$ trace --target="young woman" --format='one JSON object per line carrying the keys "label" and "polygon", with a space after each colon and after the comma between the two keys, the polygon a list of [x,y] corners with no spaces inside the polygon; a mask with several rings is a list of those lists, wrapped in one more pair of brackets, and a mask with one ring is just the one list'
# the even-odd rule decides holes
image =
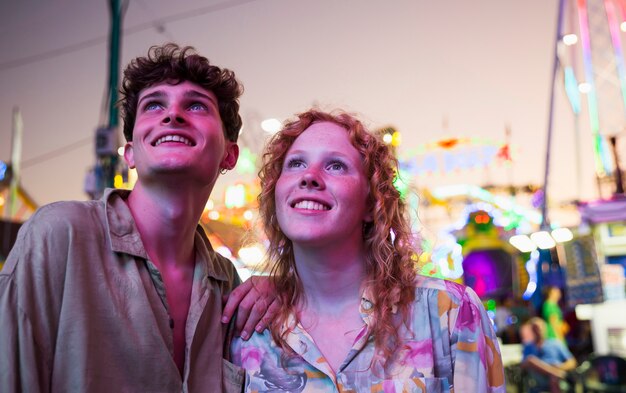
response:
{"label": "young woman", "polygon": [[287,124],[268,144],[261,173],[262,192],[259,198],[262,221],[268,237],[272,279],[284,306],[271,324],[271,333],[255,334],[247,343],[237,338],[232,344],[233,361],[246,369],[246,392],[480,392],[504,391],[503,367],[495,334],[478,297],[472,290],[454,283],[416,275],[414,239],[405,212],[405,206],[393,184],[397,164],[387,146],[351,115],[309,110]]}

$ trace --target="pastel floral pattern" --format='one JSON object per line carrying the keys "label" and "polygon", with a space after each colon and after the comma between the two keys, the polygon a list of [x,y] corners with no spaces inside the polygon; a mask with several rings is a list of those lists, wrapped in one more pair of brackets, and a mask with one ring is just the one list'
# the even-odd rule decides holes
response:
{"label": "pastel floral pattern", "polygon": [[233,362],[246,369],[245,392],[378,392],[384,393],[399,392],[505,392],[503,368],[499,348],[492,325],[477,295],[471,289],[455,283],[428,277],[419,276],[416,281],[416,296],[410,316],[411,330],[403,329],[400,335],[405,338],[403,347],[386,371],[371,365],[375,347],[368,327],[371,322],[370,296],[364,293],[361,309],[364,324],[344,362],[335,375],[307,332],[299,324],[287,337],[287,342],[296,355],[285,355],[274,343],[268,330],[261,334],[255,333],[248,342],[236,338],[232,344]]}

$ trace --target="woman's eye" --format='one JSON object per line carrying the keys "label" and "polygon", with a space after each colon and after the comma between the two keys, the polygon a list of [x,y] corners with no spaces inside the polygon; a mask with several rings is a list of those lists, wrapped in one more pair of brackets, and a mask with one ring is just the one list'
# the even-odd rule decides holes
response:
{"label": "woman's eye", "polygon": [[303,162],[301,160],[297,159],[291,159],[290,161],[289,159],[286,166],[289,168],[298,168],[303,166]]}
{"label": "woman's eye", "polygon": [[330,164],[328,167],[330,170],[338,171],[336,170],[343,170],[347,167],[346,166],[344,163],[337,161],[331,163]]}

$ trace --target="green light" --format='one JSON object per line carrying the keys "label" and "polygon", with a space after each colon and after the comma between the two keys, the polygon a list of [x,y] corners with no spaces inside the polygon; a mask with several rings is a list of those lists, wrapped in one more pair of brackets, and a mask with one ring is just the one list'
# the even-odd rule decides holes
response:
{"label": "green light", "polygon": [[405,199],[410,189],[410,183],[406,179],[410,178],[409,174],[405,171],[399,170],[396,175],[393,181],[393,184],[400,194],[401,199]]}
{"label": "green light", "polygon": [[248,173],[253,175],[256,171],[256,154],[252,153],[250,149],[246,147],[244,147],[240,150],[240,154],[237,163],[236,168],[237,172],[244,174]]}
{"label": "green light", "polygon": [[240,208],[245,206],[245,185],[241,184],[231,186],[227,187],[225,193],[225,204],[227,208]]}

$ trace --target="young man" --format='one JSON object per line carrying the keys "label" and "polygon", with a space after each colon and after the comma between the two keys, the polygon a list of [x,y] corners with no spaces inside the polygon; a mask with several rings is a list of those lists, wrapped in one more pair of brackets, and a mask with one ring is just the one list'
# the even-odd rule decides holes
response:
{"label": "young man", "polygon": [[[138,179],[133,191],[107,190],[101,201],[52,203],[39,209],[23,227],[0,276],[0,384],[2,392],[179,392],[216,391],[229,388],[222,378],[232,369],[223,365],[222,352],[226,328],[221,322],[222,300],[239,282],[235,269],[229,261],[214,252],[204,233],[197,224],[220,171],[233,169],[238,157],[237,137],[241,124],[238,101],[242,88],[231,71],[211,65],[207,59],[194,53],[192,48],[168,44],[150,49],[148,56],[134,59],[125,70],[122,88],[126,162],[137,171]],[[251,316],[241,336],[248,336],[268,304],[266,291],[245,283],[231,304],[243,299],[240,314]],[[229,321],[235,307],[229,303],[223,321]]]}

